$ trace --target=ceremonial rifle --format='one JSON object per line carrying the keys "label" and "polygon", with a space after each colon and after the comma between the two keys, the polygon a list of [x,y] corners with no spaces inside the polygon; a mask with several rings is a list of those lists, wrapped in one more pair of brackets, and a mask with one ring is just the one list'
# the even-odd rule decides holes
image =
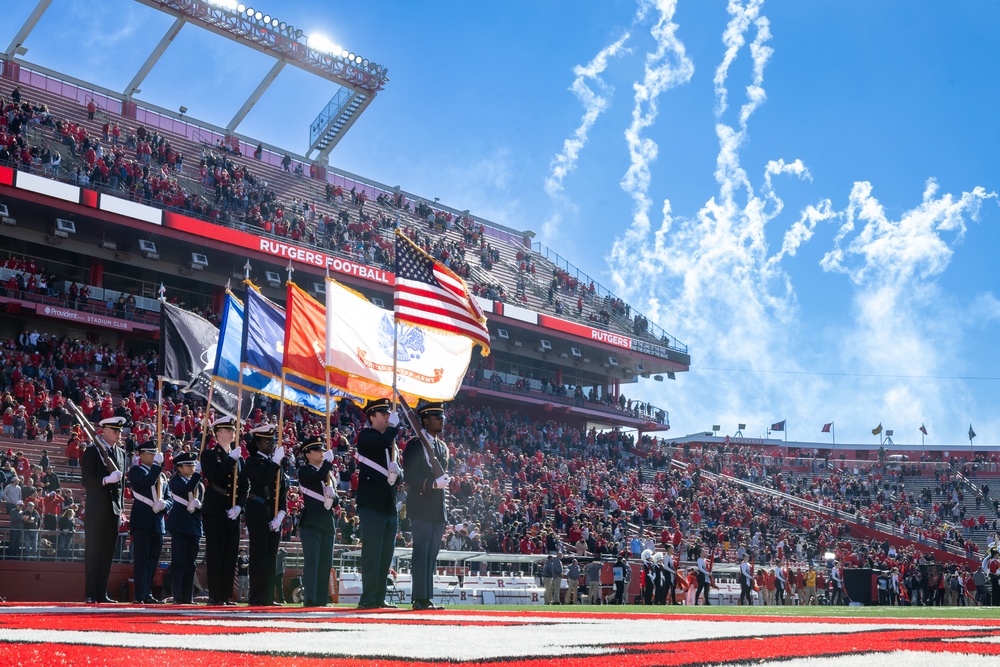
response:
{"label": "ceremonial rifle", "polygon": [[82,411],[71,399],[67,398],[65,402],[84,430],[93,442],[109,475],[115,472],[121,473],[118,468],[116,463],[108,454],[98,441],[98,435],[95,427],[83,413]]}

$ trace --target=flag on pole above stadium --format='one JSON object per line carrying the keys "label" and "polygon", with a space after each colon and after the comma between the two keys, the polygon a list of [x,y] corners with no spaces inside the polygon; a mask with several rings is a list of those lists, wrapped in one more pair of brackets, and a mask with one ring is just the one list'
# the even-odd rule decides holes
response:
{"label": "flag on pole above stadium", "polygon": [[968,433],[968,436],[970,440],[970,441],[975,438],[977,434],[974,431],[972,427],[971,422]]}
{"label": "flag on pole above stadium", "polygon": [[879,425],[873,429],[872,430],[872,434],[875,435],[879,435],[882,433],[883,427],[881,423],[879,423]]}
{"label": "flag on pole above stadium", "polygon": [[[276,391],[273,396],[280,399],[286,315],[285,311],[262,295],[254,286],[248,285],[241,361],[259,372],[278,381],[273,387]],[[293,373],[285,373],[285,400],[301,405],[320,413],[326,413],[325,382],[317,383]],[[331,391],[331,397],[342,397],[340,392]]]}
{"label": "flag on pole above stadium", "polygon": [[834,422],[830,422],[823,425],[821,433],[830,433]]}
{"label": "flag on pole above stadium", "polygon": [[[394,322],[393,312],[374,305],[363,296],[332,279],[326,279],[326,346],[328,365],[349,392],[371,397],[392,397],[394,354],[396,361],[396,386],[409,404],[415,404],[417,397],[432,401],[450,401],[456,395],[469,366],[474,342],[469,338]],[[399,335],[394,339],[394,330],[397,326]]]}
{"label": "flag on pole above stadium", "polygon": [[919,426],[919,431],[924,435],[928,435],[928,432],[926,428],[922,423],[920,427]]}
{"label": "flag on pole above stadium", "polygon": [[[240,384],[240,372],[245,310],[244,305],[231,293],[227,293],[220,330],[220,342],[215,364],[215,376],[218,381],[237,388]],[[254,330],[253,343],[255,347],[264,348],[257,341],[261,335],[267,335],[268,330],[276,329],[281,319],[280,309],[274,306],[268,318],[267,304],[259,304],[259,293],[252,287],[248,287],[248,299],[254,299]],[[281,380],[268,373],[263,373],[248,365],[243,368],[242,384],[245,389],[277,399],[281,398]],[[285,396],[286,402],[304,407],[312,412],[326,414],[326,399],[320,394],[307,392],[295,387],[286,385]],[[271,368],[275,368],[276,351],[271,360],[261,361]],[[283,334],[283,322],[280,330]]]}
{"label": "flag on pole above stadium", "polygon": [[467,337],[481,346],[481,356],[488,356],[490,351],[490,340],[484,313],[462,279],[441,263],[433,259],[397,229],[395,249],[396,253],[394,308],[396,320],[422,328],[438,330]]}
{"label": "flag on pole above stadium", "polygon": [[[207,400],[212,382],[213,364],[219,339],[219,329],[200,316],[165,302],[161,302],[160,319],[160,359],[158,375],[165,381],[179,385],[182,393],[193,393]],[[212,406],[230,416],[235,416],[237,405],[235,393],[217,387],[212,392]]]}
{"label": "flag on pole above stadium", "polygon": [[785,431],[786,420],[782,420],[782,421],[772,424],[770,428],[771,431]]}

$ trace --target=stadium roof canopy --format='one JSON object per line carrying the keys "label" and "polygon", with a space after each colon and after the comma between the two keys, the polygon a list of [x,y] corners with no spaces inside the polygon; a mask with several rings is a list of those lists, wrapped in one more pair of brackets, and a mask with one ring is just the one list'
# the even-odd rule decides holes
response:
{"label": "stadium roof canopy", "polygon": [[[306,155],[325,163],[329,154],[388,82],[386,67],[317,36],[305,37],[301,29],[263,11],[251,1],[245,3],[234,0],[135,0],[174,18],[173,22],[159,40],[121,93],[127,102],[131,99],[185,25],[208,31],[263,54],[275,62],[225,127],[227,133],[233,133],[287,64],[341,86],[338,91],[310,125],[310,143]],[[53,1],[39,0],[2,55],[8,60],[24,53],[24,43]]]}

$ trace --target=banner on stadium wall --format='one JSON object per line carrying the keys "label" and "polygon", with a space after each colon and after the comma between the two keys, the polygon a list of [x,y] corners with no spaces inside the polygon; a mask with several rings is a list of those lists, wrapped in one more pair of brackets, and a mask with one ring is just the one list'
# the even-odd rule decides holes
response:
{"label": "banner on stadium wall", "polygon": [[560,318],[538,314],[538,324],[543,327],[570,334],[589,340],[614,346],[625,349],[631,349],[632,339],[627,336],[567,321]]}
{"label": "banner on stadium wall", "polygon": [[265,237],[207,222],[170,212],[164,212],[164,226],[206,238],[210,238],[244,248],[322,268],[327,266],[334,272],[357,277],[383,285],[390,286],[394,284],[394,273],[354,262],[328,254],[316,249],[310,249],[276,239]]}
{"label": "banner on stadium wall", "polygon": [[133,330],[133,323],[129,321],[75,310],[47,305],[43,306],[39,305],[36,310],[37,314],[58,319],[72,321],[87,325],[97,326],[114,329],[120,331],[129,332]]}

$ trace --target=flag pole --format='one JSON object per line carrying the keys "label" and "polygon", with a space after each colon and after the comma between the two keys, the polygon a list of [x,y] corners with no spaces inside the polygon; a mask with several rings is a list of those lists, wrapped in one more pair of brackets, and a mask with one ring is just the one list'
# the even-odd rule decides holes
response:
{"label": "flag pole", "polygon": [[[163,385],[163,376],[157,375],[157,453],[162,453],[163,411],[162,391]],[[158,291],[161,307],[161,313],[165,302],[165,297],[166,289],[162,282]],[[161,316],[161,326],[162,324],[162,314]]]}
{"label": "flag pole", "polygon": [[[283,446],[284,440],[283,424],[284,420],[286,374],[283,363],[282,365],[280,401],[278,425],[277,446]],[[280,499],[280,485],[282,472],[280,461],[278,464],[279,468],[276,474],[275,486],[274,515],[276,517],[279,511]],[[294,270],[291,259],[286,269],[288,275],[286,285],[291,284],[292,276]]]}
{"label": "flag pole", "polygon": [[[283,428],[283,417],[285,405],[285,385],[286,375],[283,368],[281,379],[282,384],[281,388],[279,412],[277,442],[277,446],[283,446],[284,439]],[[281,463],[278,463],[279,468],[276,474],[275,486],[274,515],[276,517],[279,511],[280,499]]]}
{"label": "flag pole", "polygon": [[212,402],[215,380],[215,376],[212,376],[212,381],[210,384],[207,399],[207,404],[202,424],[201,445],[200,443],[199,458],[203,456],[207,439],[207,435],[210,423],[209,414],[212,407]]}
{"label": "flag pole", "polygon": [[[329,330],[328,333],[326,347],[324,368],[325,372],[326,416],[325,423],[326,443],[327,447],[332,449],[331,430],[330,380],[329,365],[330,367],[330,359]],[[325,262],[325,279],[329,281],[329,262]]]}
{"label": "flag pole", "polygon": [[[241,447],[242,439],[242,407],[243,375],[244,365],[241,361],[239,365],[239,370],[238,385],[236,422],[234,447]],[[233,479],[231,494],[232,505],[235,506],[236,502],[238,475],[238,465],[237,465]]]}
{"label": "flag pole", "polygon": [[836,458],[836,450],[835,427],[835,422],[831,422],[831,430],[833,450],[833,457]]}
{"label": "flag pole", "polygon": [[158,375],[157,380],[157,452],[162,454],[163,417],[163,403],[162,399],[163,377]]}

